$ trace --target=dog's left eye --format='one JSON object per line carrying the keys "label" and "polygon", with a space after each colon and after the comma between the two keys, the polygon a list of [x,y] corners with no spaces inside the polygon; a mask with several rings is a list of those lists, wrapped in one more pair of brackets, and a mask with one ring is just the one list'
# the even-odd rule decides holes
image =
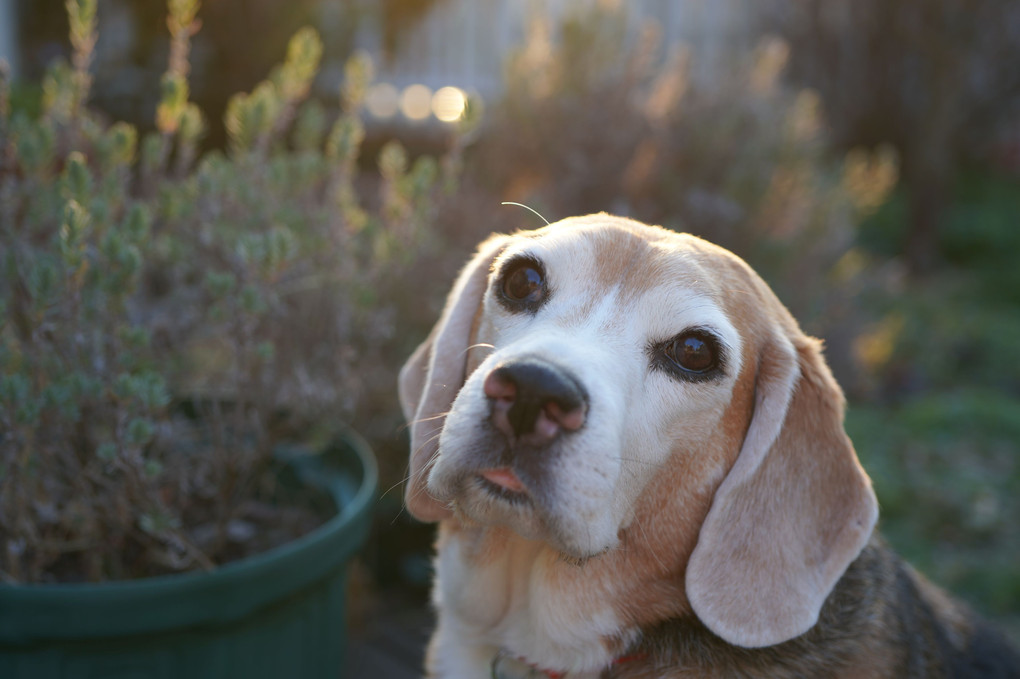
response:
{"label": "dog's left eye", "polygon": [[677,377],[687,380],[698,380],[708,378],[718,374],[722,361],[720,346],[715,336],[705,330],[693,329],[681,333],[670,339],[650,347],[653,358],[653,366],[664,370]]}
{"label": "dog's left eye", "polygon": [[693,334],[688,334],[674,339],[666,348],[667,356],[685,370],[698,373],[702,373],[714,367],[716,362],[714,350],[706,338]]}
{"label": "dog's left eye", "polygon": [[547,290],[543,267],[538,261],[531,258],[521,258],[510,263],[504,270],[499,288],[503,304],[512,310],[536,310],[546,298]]}

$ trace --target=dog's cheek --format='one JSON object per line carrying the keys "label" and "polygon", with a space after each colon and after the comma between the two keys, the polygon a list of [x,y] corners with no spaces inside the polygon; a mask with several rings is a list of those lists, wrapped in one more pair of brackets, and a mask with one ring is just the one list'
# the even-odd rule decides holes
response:
{"label": "dog's cheek", "polygon": [[613,547],[617,542],[619,530],[633,502],[627,485],[634,476],[626,470],[628,452],[623,448],[626,390],[614,389],[591,380],[595,386],[590,415],[583,429],[564,442],[548,468],[555,481],[555,501],[548,508],[555,515],[563,541],[569,543],[569,552],[579,555],[591,555]]}
{"label": "dog's cheek", "polygon": [[481,393],[481,388],[477,381],[469,380],[454,401],[440,436],[437,457],[429,475],[428,486],[430,492],[441,499],[449,500],[455,491],[455,485],[465,469],[480,466],[481,460],[471,460],[472,455],[478,455],[478,442],[485,434],[485,423],[488,417],[488,405]]}
{"label": "dog's cheek", "polygon": [[597,455],[593,455],[593,450],[580,443],[577,447],[580,454],[563,456],[552,472],[556,475],[558,492],[551,511],[556,517],[564,541],[569,543],[569,551],[580,556],[596,554],[616,545],[619,526],[618,498],[620,470],[618,451],[606,450]]}

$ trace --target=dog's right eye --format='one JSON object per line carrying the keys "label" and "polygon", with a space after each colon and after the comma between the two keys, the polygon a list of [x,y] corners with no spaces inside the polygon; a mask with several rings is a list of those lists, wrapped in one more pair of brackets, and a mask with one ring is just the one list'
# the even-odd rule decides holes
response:
{"label": "dog's right eye", "polygon": [[547,289],[543,267],[537,260],[530,258],[522,258],[512,262],[504,268],[500,286],[500,300],[510,311],[527,310],[536,310],[546,298]]}

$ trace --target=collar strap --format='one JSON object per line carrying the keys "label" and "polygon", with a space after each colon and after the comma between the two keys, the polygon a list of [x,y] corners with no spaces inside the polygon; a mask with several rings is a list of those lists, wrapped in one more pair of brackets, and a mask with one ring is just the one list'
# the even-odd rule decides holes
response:
{"label": "collar strap", "polygon": [[[491,666],[491,679],[567,679],[568,673],[564,671],[559,671],[543,668],[533,663],[529,663],[526,658],[519,656],[515,657],[510,655],[507,651],[501,650],[493,659]],[[616,658],[609,665],[616,666],[647,657],[647,653],[636,653]]]}

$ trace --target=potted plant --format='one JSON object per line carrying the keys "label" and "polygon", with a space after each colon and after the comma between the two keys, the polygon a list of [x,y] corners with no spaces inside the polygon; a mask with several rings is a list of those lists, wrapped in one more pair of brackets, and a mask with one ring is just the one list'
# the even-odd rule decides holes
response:
{"label": "potted plant", "polygon": [[[364,133],[358,112],[371,75],[364,57],[349,61],[338,114],[332,123],[324,105],[306,100],[321,56],[321,42],[310,28],[295,34],[283,64],[252,91],[232,98],[225,117],[231,147],[199,155],[204,116],[188,97],[188,53],[197,24],[198,0],[169,0],[170,57],[153,132],[141,138],[128,123],[107,124],[88,107],[90,57],[96,40],[96,0],[67,0],[73,61],[52,66],[42,86],[41,114],[11,111],[7,79],[0,79],[0,677],[90,676],[335,677],[341,665],[345,565],[366,534],[377,477],[373,457],[359,437],[334,423],[358,398],[357,368],[392,327],[390,310],[373,297],[376,282],[424,238],[442,175],[458,165],[422,157],[411,166],[399,145],[387,144],[380,153],[378,176],[356,165]],[[366,187],[379,189],[379,199],[367,207],[358,197]]]}

